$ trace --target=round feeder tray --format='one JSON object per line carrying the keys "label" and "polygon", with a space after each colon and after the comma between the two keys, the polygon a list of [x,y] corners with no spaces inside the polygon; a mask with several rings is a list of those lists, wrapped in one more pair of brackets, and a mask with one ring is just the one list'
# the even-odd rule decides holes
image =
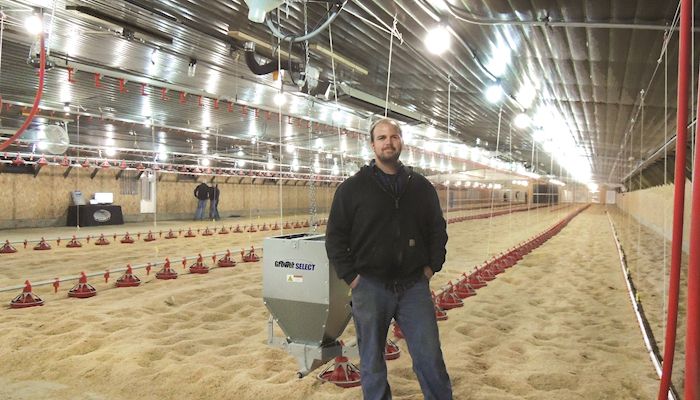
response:
{"label": "round feeder tray", "polygon": [[358,368],[348,361],[347,357],[340,356],[335,358],[334,364],[328,367],[318,375],[318,379],[325,382],[329,382],[341,387],[346,388],[356,387],[360,385],[360,372]]}

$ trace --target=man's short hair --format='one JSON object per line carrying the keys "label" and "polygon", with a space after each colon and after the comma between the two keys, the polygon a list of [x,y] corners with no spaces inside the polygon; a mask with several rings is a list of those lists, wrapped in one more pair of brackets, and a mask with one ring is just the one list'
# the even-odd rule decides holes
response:
{"label": "man's short hair", "polygon": [[387,124],[393,126],[396,132],[401,136],[402,136],[402,131],[400,126],[395,120],[388,118],[383,118],[374,122],[371,126],[369,131],[370,135],[371,142],[375,141],[374,140],[374,131],[376,127],[380,125]]}

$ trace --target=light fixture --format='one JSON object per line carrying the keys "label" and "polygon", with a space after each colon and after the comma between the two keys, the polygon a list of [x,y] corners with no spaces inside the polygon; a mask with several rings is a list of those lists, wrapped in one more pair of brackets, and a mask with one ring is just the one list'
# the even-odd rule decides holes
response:
{"label": "light fixture", "polygon": [[237,156],[242,157],[244,156],[244,152],[242,148],[243,147],[239,147],[239,150],[237,152]]}
{"label": "light fixture", "polygon": [[187,73],[188,77],[195,77],[196,73],[197,63],[197,59],[193,58],[191,58],[188,65],[188,69]]}
{"label": "light fixture", "polygon": [[278,106],[279,107],[283,106],[286,102],[286,98],[283,92],[277,92],[274,96],[274,104]]}
{"label": "light fixture", "polygon": [[266,13],[278,7],[285,2],[282,0],[244,0],[249,9],[248,15],[248,19],[254,22],[261,23],[265,22]]}
{"label": "light fixture", "polygon": [[37,35],[43,31],[43,23],[41,17],[35,13],[31,14],[33,15],[28,16],[25,20],[24,24],[25,28],[29,33],[33,35]]}
{"label": "light fixture", "polygon": [[442,25],[438,25],[428,31],[424,41],[427,49],[433,54],[440,55],[446,51],[450,47],[451,41],[450,32]]}
{"label": "light fixture", "polygon": [[291,154],[294,153],[295,147],[293,144],[289,143],[287,143],[285,147],[287,153]]}
{"label": "light fixture", "polygon": [[37,143],[37,148],[42,151],[47,149],[48,148],[48,144],[47,142],[42,140]]}
{"label": "light fixture", "polygon": [[487,100],[491,103],[497,103],[501,101],[503,94],[503,90],[500,84],[496,83],[491,85],[486,89],[485,95]]}
{"label": "light fixture", "polygon": [[167,153],[164,151],[162,151],[158,153],[157,160],[162,162],[163,161],[167,160]]}
{"label": "light fixture", "polygon": [[341,110],[337,109],[333,111],[332,116],[334,122],[338,123],[342,121],[343,114]]}
{"label": "light fixture", "polygon": [[534,86],[527,81],[518,91],[515,96],[516,100],[522,107],[526,108],[530,108],[537,94],[536,90]]}
{"label": "light fixture", "polygon": [[525,129],[529,127],[530,123],[530,117],[525,113],[519,113],[514,119],[514,123],[517,128],[521,129]]}
{"label": "light fixture", "polygon": [[246,166],[246,161],[244,160],[238,160],[236,163],[238,167],[243,168]]}
{"label": "light fixture", "polygon": [[105,150],[105,155],[107,155],[109,157],[114,157],[116,154],[116,149],[112,147],[106,147]]}
{"label": "light fixture", "polygon": [[146,128],[150,128],[152,125],[152,121],[150,116],[148,117],[146,117],[146,119],[144,123],[144,125]]}
{"label": "light fixture", "polygon": [[292,171],[297,172],[299,169],[299,162],[297,158],[295,157],[292,162]]}
{"label": "light fixture", "polygon": [[211,164],[210,159],[206,158],[204,158],[200,160],[200,164],[203,166],[207,167]]}
{"label": "light fixture", "polygon": [[63,109],[63,111],[68,112],[70,111],[70,102],[64,102]]}
{"label": "light fixture", "polygon": [[158,53],[158,49],[156,48],[154,48],[152,52],[150,57],[150,61],[151,65],[155,65],[157,60]]}

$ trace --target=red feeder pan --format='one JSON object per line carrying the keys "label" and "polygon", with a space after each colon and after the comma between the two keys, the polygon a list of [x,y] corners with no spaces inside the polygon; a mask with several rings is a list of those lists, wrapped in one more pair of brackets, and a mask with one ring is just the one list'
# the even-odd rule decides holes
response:
{"label": "red feeder pan", "polygon": [[156,239],[153,233],[149,230],[149,231],[144,241],[147,242],[155,241]]}
{"label": "red feeder pan", "polygon": [[266,224],[267,223],[264,223],[260,230],[261,231],[268,231],[269,229]]}
{"label": "red feeder pan", "polygon": [[32,293],[32,287],[30,281],[26,279],[25,286],[22,293],[14,298],[10,303],[10,308],[25,308],[44,305],[44,301],[38,296]]}
{"label": "red feeder pan", "polygon": [[243,262],[256,262],[260,260],[260,257],[255,254],[255,250],[253,246],[251,246],[251,250],[247,253],[244,253],[244,250],[241,250],[241,254]]}
{"label": "red feeder pan", "polygon": [[476,295],[476,292],[467,281],[459,281],[456,285],[452,286],[452,290],[458,297],[462,299]]}
{"label": "red feeder pan", "polygon": [[239,225],[237,225],[233,232],[237,233],[241,233],[243,232]]}
{"label": "red feeder pan", "polygon": [[219,231],[218,233],[221,234],[229,234],[230,232],[226,227],[222,227]]}
{"label": "red feeder pan", "polygon": [[202,254],[199,254],[196,262],[189,267],[189,269],[190,273],[197,274],[205,274],[209,272],[209,268],[205,265],[203,263],[203,259],[201,255]]}
{"label": "red feeder pan", "polygon": [[474,289],[476,289],[487,286],[487,283],[476,273],[472,273],[472,274],[468,276],[467,281]]}
{"label": "red feeder pan", "polygon": [[185,233],[184,237],[190,238],[195,237],[196,237],[196,234],[189,228],[187,232]]}
{"label": "red feeder pan", "polygon": [[285,223],[283,227],[285,229],[290,229],[292,228],[289,222],[285,222]]}
{"label": "red feeder pan", "polygon": [[398,339],[403,339],[404,337],[404,336],[400,327],[398,324],[399,323],[394,322],[393,327],[393,332],[394,336]]}
{"label": "red feeder pan", "polygon": [[295,229],[302,228],[302,225],[297,221],[296,223],[295,221],[294,227]]}
{"label": "red feeder pan", "polygon": [[306,228],[310,227],[309,222],[308,220],[305,220],[302,226]]}
{"label": "red feeder pan", "polygon": [[50,244],[44,240],[43,236],[41,240],[33,249],[36,250],[50,250],[51,248]]}
{"label": "red feeder pan", "polygon": [[166,258],[165,264],[164,264],[162,269],[156,273],[156,278],[158,279],[167,280],[172,279],[176,279],[178,275],[176,271],[171,270],[170,265],[170,261]]}
{"label": "red feeder pan", "polygon": [[247,230],[247,232],[252,233],[257,232],[257,228],[255,226],[251,225]]}
{"label": "red feeder pan", "polygon": [[133,275],[132,267],[128,263],[126,272],[116,281],[116,287],[132,287],[139,286],[141,282],[139,278]]}
{"label": "red feeder pan", "polygon": [[77,239],[74,234],[74,236],[72,238],[66,245],[67,248],[78,248],[82,247],[82,245]]}
{"label": "red feeder pan", "polygon": [[393,360],[399,358],[401,354],[401,350],[397,344],[393,341],[391,339],[387,339],[384,355],[385,360]]}
{"label": "red feeder pan", "polygon": [[440,306],[436,300],[435,296],[433,296],[433,301],[436,315],[436,319],[439,321],[443,321],[448,319],[448,316],[446,311]]}
{"label": "red feeder pan", "polygon": [[94,287],[87,283],[87,277],[84,272],[82,272],[77,285],[76,284],[73,288],[69,290],[68,295],[69,297],[82,298],[86,298],[95,296],[98,293]]}
{"label": "red feeder pan", "polygon": [[276,222],[273,227],[270,229],[275,230],[279,230],[280,228],[278,224]]}
{"label": "red feeder pan", "polygon": [[212,236],[214,233],[207,227],[202,234],[204,236]]}
{"label": "red feeder pan", "polygon": [[95,241],[95,245],[109,245],[110,243],[104,236],[102,233],[99,238]]}
{"label": "red feeder pan", "polygon": [[437,302],[440,307],[444,310],[449,310],[455,308],[461,307],[464,305],[462,300],[454,293],[451,291],[445,291],[437,297]]}
{"label": "red feeder pan", "polygon": [[128,232],[126,232],[125,236],[119,241],[123,244],[132,244],[134,243],[134,239],[132,238]]}
{"label": "red feeder pan", "polygon": [[5,254],[9,253],[13,253],[17,252],[16,248],[11,245],[8,239],[5,243],[0,249],[0,253]]}
{"label": "red feeder pan", "polygon": [[360,372],[358,368],[348,361],[347,357],[340,356],[335,358],[334,364],[329,366],[318,375],[318,379],[325,382],[329,382],[341,387],[346,388],[355,387],[360,385]]}
{"label": "red feeder pan", "polygon": [[227,250],[225,256],[220,259],[217,263],[218,267],[233,267],[237,264],[236,263],[235,261],[231,259],[231,255],[230,251]]}
{"label": "red feeder pan", "polygon": [[178,237],[176,236],[172,230],[171,228],[165,237],[165,239],[173,239]]}

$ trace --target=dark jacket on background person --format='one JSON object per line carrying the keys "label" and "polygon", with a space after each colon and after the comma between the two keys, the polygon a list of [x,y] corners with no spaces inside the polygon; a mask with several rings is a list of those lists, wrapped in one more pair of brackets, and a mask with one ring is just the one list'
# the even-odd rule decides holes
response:
{"label": "dark jacket on background person", "polygon": [[197,186],[194,190],[194,196],[199,200],[205,200],[209,199],[209,194],[210,190],[209,186],[205,183],[201,183],[201,184]]}
{"label": "dark jacket on background person", "polygon": [[209,198],[210,200],[214,200],[218,202],[220,193],[220,190],[215,186],[209,188]]}
{"label": "dark jacket on background person", "polygon": [[385,174],[372,163],[342,183],[337,189],[332,203],[326,231],[326,249],[330,262],[334,267],[338,276],[350,284],[358,274],[370,276],[385,282],[410,281],[423,274],[423,267],[428,266],[435,272],[440,270],[445,260],[447,238],[446,227],[436,190],[426,178],[408,168],[401,166],[397,177]]}

